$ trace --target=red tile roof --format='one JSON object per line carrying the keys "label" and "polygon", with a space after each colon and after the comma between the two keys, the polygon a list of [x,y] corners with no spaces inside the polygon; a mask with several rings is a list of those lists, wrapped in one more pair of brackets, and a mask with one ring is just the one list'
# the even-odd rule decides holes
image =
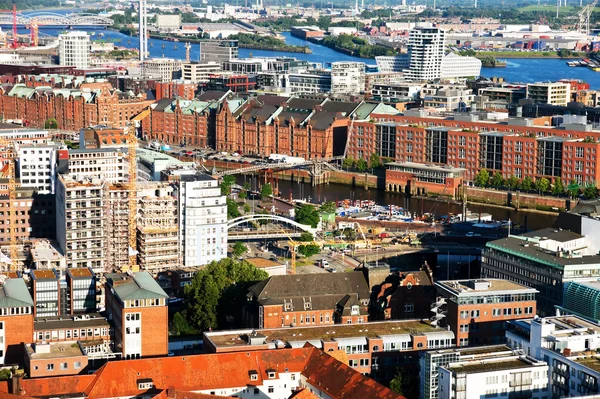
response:
{"label": "red tile roof", "polygon": [[309,390],[304,388],[291,395],[290,399],[318,399],[318,397]]}
{"label": "red tile roof", "polygon": [[[318,349],[308,344],[304,348],[225,353],[116,361],[108,362],[92,375],[85,375],[65,377],[29,379],[22,380],[23,395],[27,397],[45,397],[81,393],[88,399],[112,397],[134,397],[144,393],[138,389],[138,381],[151,379],[154,386],[154,399],[209,399],[211,395],[192,393],[192,391],[263,385],[263,380],[267,380],[267,370],[273,370],[278,373],[287,372],[298,372],[304,375],[310,384],[327,393],[332,399],[362,399],[369,398],[392,399],[404,399],[386,388]],[[9,393],[9,382],[0,382],[0,395]],[[258,380],[251,380],[249,371],[254,370],[258,373]],[[312,399],[312,396],[298,396],[297,399]],[[15,399],[6,397],[1,399]]]}

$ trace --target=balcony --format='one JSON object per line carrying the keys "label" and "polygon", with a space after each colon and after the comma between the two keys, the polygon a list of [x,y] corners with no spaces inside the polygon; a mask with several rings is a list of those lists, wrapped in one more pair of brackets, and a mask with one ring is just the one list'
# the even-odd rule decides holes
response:
{"label": "balcony", "polygon": [[509,381],[509,387],[529,386],[531,386],[532,383],[532,379],[527,379],[515,380]]}

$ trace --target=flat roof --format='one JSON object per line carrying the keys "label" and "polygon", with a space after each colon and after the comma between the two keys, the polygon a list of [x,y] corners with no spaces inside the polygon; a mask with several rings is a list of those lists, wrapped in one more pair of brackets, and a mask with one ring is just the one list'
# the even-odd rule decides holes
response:
{"label": "flat roof", "polygon": [[438,287],[442,288],[451,293],[457,296],[478,296],[484,294],[515,293],[538,293],[536,289],[524,286],[523,285],[506,280],[500,279],[491,279],[488,278],[484,279],[458,280],[438,281],[434,284]]}
{"label": "flat roof", "polygon": [[109,324],[106,318],[97,313],[90,313],[85,315],[67,316],[37,317],[34,320],[34,331],[43,331],[65,329],[72,329],[94,327],[108,327]]}
{"label": "flat roof", "polygon": [[[56,359],[81,356],[86,356],[77,343],[68,342],[68,343],[32,344],[26,344],[25,346],[28,357],[33,360],[50,359]],[[47,350],[48,346],[49,349],[47,353],[43,352],[41,353],[37,352],[43,348]]]}
{"label": "flat roof", "polygon": [[506,359],[497,359],[489,361],[479,361],[467,362],[453,363],[445,368],[458,374],[463,373],[470,374],[485,373],[495,371],[517,369],[521,368],[540,367],[547,366],[546,362],[535,362],[527,361],[522,358],[510,358]]}
{"label": "flat roof", "polygon": [[[343,325],[339,324],[319,327],[302,327],[256,330],[256,332],[265,336],[267,343],[278,341],[287,342],[321,340],[332,341],[345,338],[378,338],[384,336],[388,336],[404,334],[421,335],[429,333],[448,333],[448,330],[432,326],[428,321],[414,320],[405,320],[401,321],[390,321]],[[217,347],[245,346],[250,345],[241,337],[253,331],[252,330],[230,331],[204,333]]]}
{"label": "flat roof", "polygon": [[31,272],[34,277],[34,279],[40,280],[41,279],[45,279],[58,280],[58,278],[54,272],[53,270],[32,270]]}
{"label": "flat roof", "polygon": [[547,252],[539,248],[536,242],[524,240],[513,236],[486,243],[486,247],[490,249],[496,250],[527,259],[534,262],[561,269],[570,266],[593,265],[600,264],[600,255],[596,255],[577,257],[567,257],[563,256],[559,257],[556,254]]}
{"label": "flat roof", "polygon": [[69,268],[68,270],[67,268],[67,273],[73,278],[83,278],[92,277],[95,275],[87,268]]}
{"label": "flat roof", "polygon": [[584,238],[584,236],[574,232],[567,230],[551,228],[547,228],[539,230],[522,234],[523,237],[527,237],[543,239],[550,239],[556,241],[562,242],[566,242],[582,238]]}
{"label": "flat roof", "polygon": [[423,164],[411,162],[392,162],[385,164],[388,166],[400,167],[420,169],[426,170],[430,170],[443,172],[458,173],[466,171],[466,168],[459,168],[451,166],[444,166],[432,164]]}
{"label": "flat roof", "polygon": [[594,357],[586,357],[584,358],[578,357],[574,359],[569,359],[574,361],[576,361],[575,362],[591,369],[597,372],[600,372],[600,357]]}
{"label": "flat roof", "polygon": [[262,268],[275,267],[284,265],[283,263],[269,259],[257,257],[253,257],[255,258],[248,258],[244,260],[257,268]]}

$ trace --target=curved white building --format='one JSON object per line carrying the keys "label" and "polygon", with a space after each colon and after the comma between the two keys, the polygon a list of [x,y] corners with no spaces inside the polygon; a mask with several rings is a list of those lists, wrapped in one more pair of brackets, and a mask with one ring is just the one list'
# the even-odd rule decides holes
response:
{"label": "curved white building", "polygon": [[461,56],[454,53],[450,53],[442,58],[441,69],[441,74],[440,78],[450,78],[473,77],[478,77],[481,73],[482,62],[475,57]]}

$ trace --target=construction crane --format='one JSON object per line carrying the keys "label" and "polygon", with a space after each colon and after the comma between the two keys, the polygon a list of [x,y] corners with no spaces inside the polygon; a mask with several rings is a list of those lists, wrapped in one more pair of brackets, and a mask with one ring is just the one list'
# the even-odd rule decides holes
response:
{"label": "construction crane", "polygon": [[16,4],[13,4],[13,6],[12,10],[0,10],[0,12],[5,13],[12,13],[12,38],[13,40],[12,47],[16,49],[18,46],[18,42],[17,21],[17,13]]}
{"label": "construction crane", "polygon": [[30,29],[30,45],[33,47],[37,47],[38,45],[39,32],[39,28],[37,20],[38,19],[34,17],[29,27]]}
{"label": "construction crane", "polygon": [[349,127],[347,137],[347,141],[344,150],[343,157],[344,159],[347,158],[348,147],[349,147],[353,129],[354,125],[355,118],[355,114],[353,114],[352,117],[351,123]]}
{"label": "construction crane", "polygon": [[588,4],[579,11],[578,15],[579,19],[577,31],[584,34],[589,35],[590,31],[590,19],[594,9],[598,2],[598,0],[594,0],[592,3]]}
{"label": "construction crane", "polygon": [[16,236],[17,230],[16,226],[17,222],[15,206],[16,198],[16,190],[15,171],[14,160],[16,156],[16,152],[13,144],[4,139],[0,139],[0,148],[2,148],[7,161],[6,166],[6,171],[5,176],[8,180],[8,190],[9,204],[8,208],[9,218],[9,260],[4,257],[0,258],[0,263],[8,264],[11,271],[16,270],[18,253],[17,246],[17,238]]}
{"label": "construction crane", "polygon": [[290,248],[291,254],[291,266],[292,274],[296,274],[296,251],[298,247],[306,245],[315,245],[322,249],[323,243],[322,241],[306,241],[298,242],[294,241],[288,232],[282,229],[283,234],[288,237],[288,244]]}

